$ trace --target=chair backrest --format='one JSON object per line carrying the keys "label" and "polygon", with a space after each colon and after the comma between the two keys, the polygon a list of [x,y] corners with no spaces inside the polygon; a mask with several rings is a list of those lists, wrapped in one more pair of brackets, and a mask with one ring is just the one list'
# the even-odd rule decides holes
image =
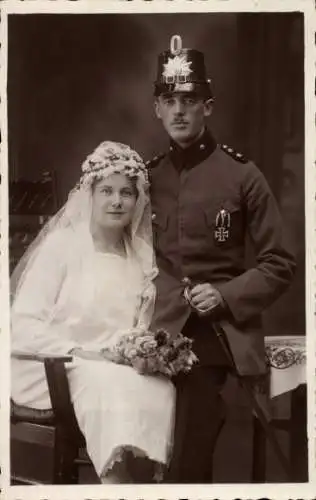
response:
{"label": "chair backrest", "polygon": [[9,215],[32,216],[47,216],[51,215],[57,211],[58,205],[56,185],[56,175],[52,172],[44,172],[41,179],[36,181],[23,180],[23,179],[15,181],[9,182]]}
{"label": "chair backrest", "polygon": [[45,222],[58,210],[58,201],[56,185],[56,176],[54,172],[44,172],[39,180],[31,181],[22,179],[13,181],[9,183],[9,243],[10,271],[11,273],[17,263],[36,236]]}

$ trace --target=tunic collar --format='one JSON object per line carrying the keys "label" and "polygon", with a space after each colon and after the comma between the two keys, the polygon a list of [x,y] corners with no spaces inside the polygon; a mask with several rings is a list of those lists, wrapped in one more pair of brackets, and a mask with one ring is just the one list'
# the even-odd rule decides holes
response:
{"label": "tunic collar", "polygon": [[176,143],[171,139],[170,144],[170,150],[169,154],[172,162],[176,168],[180,170],[184,169],[188,169],[193,167],[205,160],[209,156],[213,153],[217,146],[217,144],[214,138],[206,128],[203,134],[200,139],[187,148],[182,148]]}

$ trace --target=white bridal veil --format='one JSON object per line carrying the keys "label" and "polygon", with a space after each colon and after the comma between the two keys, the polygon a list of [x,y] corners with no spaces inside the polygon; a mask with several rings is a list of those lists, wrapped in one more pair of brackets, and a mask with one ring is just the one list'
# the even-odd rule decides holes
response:
{"label": "white bridal veil", "polygon": [[[151,216],[151,212],[148,194],[148,181],[146,168],[140,156],[128,146],[120,143],[107,141],[100,144],[82,165],[82,175],[78,184],[70,193],[67,201],[57,214],[51,218],[31,245],[13,272],[11,280],[11,299],[13,303],[13,314],[15,303],[25,282],[42,260],[47,265],[54,260],[60,261],[68,275],[72,276],[73,281],[80,278],[85,289],[80,310],[84,311],[88,301],[93,299],[94,290],[89,267],[95,251],[90,231],[90,225],[92,210],[92,184],[94,180],[105,178],[113,173],[122,173],[135,180],[138,193],[137,201],[130,226],[126,232],[125,239],[127,258],[131,267],[139,266],[142,271],[144,278],[144,291],[143,302],[152,306],[155,294],[152,280],[157,273],[153,250]],[[62,305],[61,301],[64,294],[59,292],[56,296],[54,308],[49,315],[49,322],[53,322],[55,314]],[[43,278],[40,286],[46,286]]]}

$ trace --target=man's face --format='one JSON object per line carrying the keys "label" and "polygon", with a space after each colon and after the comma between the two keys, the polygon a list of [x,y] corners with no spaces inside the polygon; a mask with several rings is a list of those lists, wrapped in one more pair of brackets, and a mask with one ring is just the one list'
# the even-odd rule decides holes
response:
{"label": "man's face", "polygon": [[158,118],[162,120],[163,125],[169,136],[177,143],[183,146],[191,144],[199,136],[205,125],[205,118],[211,114],[212,110],[212,105],[210,100],[204,100],[196,94],[192,92],[179,92],[162,94],[155,100],[155,111]]}

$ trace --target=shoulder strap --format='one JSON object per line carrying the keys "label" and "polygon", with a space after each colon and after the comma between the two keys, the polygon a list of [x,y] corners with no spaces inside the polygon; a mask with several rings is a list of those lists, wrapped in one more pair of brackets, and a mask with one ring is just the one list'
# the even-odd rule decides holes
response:
{"label": "shoulder strap", "polygon": [[241,163],[246,163],[249,161],[242,153],[238,152],[232,148],[225,144],[221,144],[220,147],[222,150],[223,151],[230,156],[235,160]]}
{"label": "shoulder strap", "polygon": [[156,167],[160,162],[166,155],[168,153],[163,153],[155,156],[150,160],[149,160],[145,163],[148,170],[150,170]]}

